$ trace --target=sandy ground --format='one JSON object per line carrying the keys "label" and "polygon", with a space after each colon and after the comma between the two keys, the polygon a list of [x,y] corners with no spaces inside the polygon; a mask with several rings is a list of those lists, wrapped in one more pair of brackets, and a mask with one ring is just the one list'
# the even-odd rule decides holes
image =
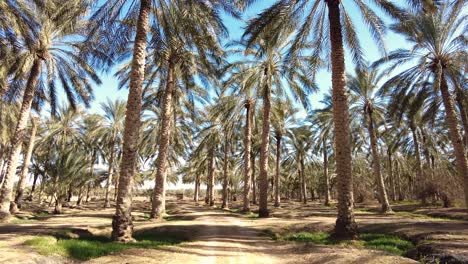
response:
{"label": "sandy ground", "polygon": [[[410,259],[392,255],[379,251],[340,246],[321,246],[303,243],[278,242],[265,235],[264,229],[315,230],[327,230],[332,228],[336,215],[333,209],[312,205],[304,206],[297,203],[290,203],[272,212],[273,217],[266,219],[252,219],[227,211],[195,204],[189,201],[170,201],[168,212],[173,216],[170,221],[153,222],[140,220],[148,204],[140,202],[135,207],[135,232],[142,232],[158,234],[170,234],[190,241],[174,246],[168,246],[155,249],[132,249],[91,260],[85,263],[181,263],[185,264],[204,263],[316,263],[419,263]],[[113,209],[101,209],[95,204],[89,204],[85,209],[68,209],[64,215],[46,217],[42,219],[20,224],[0,224],[0,263],[74,263],[75,261],[56,256],[41,256],[22,244],[25,240],[35,235],[50,234],[71,228],[96,234],[109,234]],[[461,247],[454,250],[468,250],[468,223],[461,221],[446,221],[422,219],[414,219],[398,216],[385,216],[368,213],[357,213],[357,221],[362,229],[370,231],[384,229],[395,233],[404,232],[420,236],[428,236],[435,240],[438,236],[447,241],[453,241],[459,239]]]}

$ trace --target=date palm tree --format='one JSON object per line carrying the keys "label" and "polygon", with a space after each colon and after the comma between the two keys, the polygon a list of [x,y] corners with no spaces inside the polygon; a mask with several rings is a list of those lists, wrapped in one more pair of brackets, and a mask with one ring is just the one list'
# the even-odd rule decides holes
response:
{"label": "date palm tree", "polygon": [[223,85],[223,89],[230,89],[230,94],[238,94],[242,97],[242,101],[239,102],[241,109],[236,108],[232,111],[233,115],[240,116],[242,109],[245,109],[245,121],[243,137],[244,151],[243,156],[244,161],[243,163],[244,173],[243,184],[244,182],[243,191],[243,205],[242,212],[246,213],[250,212],[250,208],[252,181],[252,169],[255,164],[252,164],[251,158],[252,148],[252,129],[254,118],[256,104],[254,98],[256,91],[257,83],[255,79],[247,77],[246,73],[249,71],[249,66],[243,65],[230,65],[227,69],[229,76]]}
{"label": "date palm tree", "polygon": [[297,120],[296,120],[295,116],[298,111],[298,109],[293,106],[291,100],[284,100],[278,99],[274,100],[274,104],[272,110],[272,124],[274,136],[276,143],[276,158],[275,162],[276,168],[276,173],[274,179],[274,195],[275,201],[274,206],[279,208],[280,204],[280,181],[281,173],[280,168],[281,158],[282,140],[284,135],[288,135],[289,130]]}
{"label": "date palm tree", "polygon": [[116,157],[119,152],[122,141],[122,134],[124,126],[126,103],[120,100],[112,101],[108,99],[107,102],[101,104],[101,108],[104,113],[104,119],[101,125],[94,133],[100,140],[100,141],[107,153],[106,157],[108,165],[108,176],[106,186],[105,201],[104,208],[110,207],[110,188],[112,184],[112,180],[114,175],[114,170]]}
{"label": "date palm tree", "polygon": [[441,98],[445,109],[446,121],[455,156],[458,175],[463,179],[466,205],[468,208],[468,166],[465,147],[461,136],[454,102],[450,86],[455,90],[457,86],[461,87],[458,81],[464,72],[465,62],[467,57],[465,35],[463,29],[464,21],[466,17],[463,13],[465,1],[456,1],[452,4],[445,3],[440,6],[437,12],[423,15],[416,13],[412,13],[392,26],[393,31],[401,34],[413,45],[411,49],[399,49],[391,53],[375,63],[377,65],[388,63],[388,68],[386,72],[392,72],[398,66],[411,65],[397,74],[386,82],[385,87],[397,90],[412,87],[407,84],[420,83],[433,78],[433,91],[440,91]]}
{"label": "date palm tree", "polygon": [[[351,18],[349,12],[351,5],[358,9],[378,45],[383,48],[382,37],[385,31],[385,26],[383,21],[373,9],[377,6],[393,17],[399,17],[402,11],[389,1],[366,1],[362,0],[348,2],[337,0],[279,0],[269,8],[265,10],[249,22],[244,37],[250,45],[261,39],[266,39],[270,42],[277,41],[283,32],[295,32],[289,53],[293,55],[310,40],[313,48],[314,58],[319,57],[329,50],[327,56],[331,59],[323,61],[331,61],[333,104],[333,112],[335,128],[334,132],[336,153],[336,169],[338,181],[338,215],[334,232],[335,238],[355,238],[357,227],[354,220],[352,186],[352,163],[349,112],[348,100],[346,90],[344,54],[344,44],[348,47],[354,62],[358,67],[362,66],[363,60],[363,52],[356,33],[354,23]],[[315,60],[312,64],[317,64]]]}
{"label": "date palm tree", "polygon": [[[35,13],[34,19],[39,26],[31,34],[31,39],[21,39],[16,60],[9,72],[16,72],[14,78],[23,78],[24,73],[28,73],[24,91],[20,113],[11,145],[11,149],[8,159],[8,166],[0,195],[0,219],[8,218],[14,179],[19,156],[24,138],[34,96],[46,96],[50,102],[53,115],[56,108],[56,82],[58,81],[64,90],[68,100],[73,108],[78,100],[87,106],[92,98],[92,89],[90,81],[99,84],[100,80],[90,65],[78,54],[83,44],[80,41],[82,29],[87,26],[83,19],[86,13],[87,7],[86,3],[77,4],[73,0],[65,4],[47,0],[39,11]],[[18,87],[10,87],[10,89],[18,89]]]}
{"label": "date palm tree", "polygon": [[379,201],[381,204],[381,213],[391,213],[392,211],[390,206],[382,172],[381,164],[381,160],[378,141],[379,137],[378,124],[385,119],[385,106],[383,103],[383,97],[379,97],[376,93],[378,89],[377,83],[379,82],[381,76],[379,76],[376,68],[370,68],[364,67],[361,69],[356,69],[355,76],[351,75],[347,75],[348,83],[348,87],[351,93],[353,103],[350,109],[363,119],[363,124],[367,124],[368,135],[370,140],[369,144],[371,149],[372,157],[372,164],[379,196]]}
{"label": "date palm tree", "polygon": [[223,55],[223,51],[220,45],[220,36],[226,36],[227,32],[220,18],[214,15],[213,9],[206,9],[205,3],[173,4],[159,10],[156,15],[159,23],[152,28],[157,38],[153,39],[150,46],[154,50],[154,54],[149,54],[159,61],[154,67],[156,72],[161,70],[165,73],[164,81],[165,87],[162,92],[161,117],[159,135],[155,190],[153,196],[151,218],[161,218],[165,212],[165,194],[167,159],[172,128],[170,126],[170,121],[173,114],[174,94],[177,88],[176,83],[181,82],[185,83],[187,88],[193,87],[195,75],[204,78],[210,78],[212,74],[216,72],[214,65],[220,63],[220,59]]}
{"label": "date palm tree", "polygon": [[314,151],[322,154],[323,160],[323,175],[325,183],[325,199],[324,206],[330,206],[331,196],[329,164],[330,164],[330,153],[333,148],[329,146],[333,144],[333,122],[332,103],[332,99],[330,94],[326,94],[321,102],[325,107],[315,110],[310,114],[308,118],[312,124],[313,131],[315,131],[314,136],[314,142],[316,142],[314,147]]}
{"label": "date palm tree", "polygon": [[292,148],[291,156],[294,160],[299,175],[300,195],[301,200],[305,205],[307,202],[307,196],[306,163],[309,158],[309,153],[308,153],[312,146],[312,134],[310,129],[306,126],[299,126],[301,127],[292,128],[288,135],[289,140],[289,144]]}
{"label": "date palm tree", "polygon": [[[90,18],[95,26],[90,33],[89,39],[93,40],[100,36],[101,46],[110,47],[109,54],[118,54],[125,50],[134,34],[132,60],[130,74],[130,89],[127,102],[127,108],[124,131],[122,160],[120,167],[119,187],[117,200],[116,213],[113,219],[113,228],[112,237],[114,241],[125,242],[132,241],[133,225],[131,218],[132,191],[133,179],[137,157],[141,121],[142,99],[142,88],[145,76],[147,42],[147,38],[150,31],[150,16],[151,10],[158,10],[161,6],[174,5],[178,3],[185,5],[192,3],[177,1],[172,2],[151,0],[127,1],[113,0],[104,2]],[[194,6],[204,6],[203,10],[216,14],[218,10],[224,9],[230,14],[238,16],[237,9],[244,6],[250,2],[241,0],[231,1],[220,1],[211,0],[200,2],[196,2]],[[132,21],[136,21],[136,27],[134,23],[120,23],[124,21]],[[200,24],[194,23],[191,28],[198,26]],[[154,24],[160,22],[155,18]]]}
{"label": "date palm tree", "polygon": [[[122,160],[120,166],[119,186],[116,204],[116,212],[113,218],[113,223],[112,240],[120,242],[127,242],[132,241],[133,226],[131,214],[133,179],[135,172],[141,119],[142,99],[142,87],[145,75],[147,40],[147,36],[149,32],[150,16],[152,5],[155,9],[155,1],[150,0],[128,1],[123,1],[113,0],[104,2],[89,19],[95,24],[90,33],[89,39],[95,39],[99,35],[103,47],[110,47],[113,53],[117,53],[124,49],[134,34],[129,92],[127,102],[127,107],[123,139],[123,147]],[[119,23],[125,20],[136,20],[136,26],[132,23]],[[126,10],[123,15],[121,10]]]}
{"label": "date palm tree", "polygon": [[[278,97],[288,96],[292,95],[294,101],[298,101],[308,108],[309,104],[307,96],[318,89],[313,80],[307,73],[311,69],[307,66],[312,58],[308,56],[299,56],[289,57],[286,53],[287,47],[291,44],[288,40],[288,35],[282,35],[281,40],[277,43],[269,42],[265,40],[260,41],[250,48],[244,49],[244,54],[248,56],[248,59],[234,63],[233,65],[242,66],[242,78],[237,83],[245,84],[256,87],[255,92],[259,98],[263,100],[262,117],[262,132],[260,154],[260,165],[259,188],[260,192],[259,203],[259,217],[269,217],[268,204],[268,162],[269,150],[272,94]],[[290,93],[284,91],[289,89]],[[241,85],[241,88],[246,86]]]}
{"label": "date palm tree", "polygon": [[[23,165],[21,170],[15,197],[14,204],[18,209],[22,209],[21,208],[24,196],[24,191],[29,170],[29,167],[34,148],[35,141],[37,129],[37,127],[39,120],[37,117],[32,120],[31,130],[29,139],[23,162]],[[11,210],[15,211],[16,209]]]}

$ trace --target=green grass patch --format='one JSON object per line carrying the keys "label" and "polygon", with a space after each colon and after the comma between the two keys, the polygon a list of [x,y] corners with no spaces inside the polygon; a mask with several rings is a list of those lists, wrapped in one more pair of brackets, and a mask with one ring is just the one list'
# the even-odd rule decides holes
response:
{"label": "green grass patch", "polygon": [[17,218],[13,218],[15,219],[11,219],[9,223],[14,224],[24,224],[33,223],[37,220],[33,219],[29,219]]}
{"label": "green grass patch", "polygon": [[397,255],[402,255],[415,246],[411,242],[392,235],[368,233],[361,234],[358,240],[346,241],[337,241],[332,239],[328,233],[320,232],[315,233],[303,232],[290,234],[283,236],[274,235],[274,240],[306,242],[323,245],[344,245],[363,248],[382,250]]}
{"label": "green grass patch", "polygon": [[364,240],[364,247],[368,248],[381,250],[389,252],[394,254],[401,255],[405,254],[409,250],[414,247],[413,243],[407,240],[402,239],[396,236],[391,235],[366,233],[360,235],[360,240]]}
{"label": "green grass patch", "polygon": [[254,213],[250,212],[252,213],[246,214],[244,216],[245,218],[254,219],[255,219],[259,218],[258,214]]}
{"label": "green grass patch", "polygon": [[42,220],[48,218],[52,216],[50,213],[46,212],[41,212],[33,214],[33,217],[32,218],[36,220]]}
{"label": "green grass patch", "polygon": [[58,239],[52,236],[44,236],[38,237],[25,241],[25,244],[31,246],[39,253],[43,255],[60,255],[65,257],[69,257],[80,260],[87,260],[98,257],[103,256],[133,248],[155,248],[166,245],[173,245],[181,242],[180,240],[164,237],[154,237],[154,235],[145,234],[135,235],[136,242],[124,244],[110,241],[110,239],[106,237],[95,237],[83,239]]}

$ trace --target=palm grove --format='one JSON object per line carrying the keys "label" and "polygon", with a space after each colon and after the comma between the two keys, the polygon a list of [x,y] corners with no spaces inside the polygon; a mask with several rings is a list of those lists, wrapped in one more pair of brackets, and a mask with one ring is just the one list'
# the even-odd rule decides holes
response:
{"label": "palm grove", "polygon": [[[446,207],[462,202],[468,205],[468,169],[467,165],[468,123],[468,94],[466,84],[466,26],[465,1],[400,1],[279,0],[248,21],[241,40],[230,40],[221,14],[240,19],[244,10],[255,1],[180,0],[102,1],[9,0],[0,2],[0,93],[0,167],[1,179],[0,210],[2,221],[20,209],[25,201],[47,202],[57,214],[77,196],[76,206],[87,202],[96,192],[103,197],[102,207],[109,207],[115,200],[112,239],[122,242],[132,241],[132,195],[140,195],[144,181],[155,181],[155,188],[149,192],[152,220],[161,218],[165,215],[166,185],[181,178],[183,182],[193,184],[193,199],[198,202],[204,193],[206,204],[215,205],[219,196],[221,207],[227,208],[232,200],[242,200],[242,210],[249,213],[252,204],[258,204],[259,217],[268,217],[272,207],[281,206],[281,199],[297,199],[304,204],[317,199],[329,206],[336,200],[338,212],[334,234],[336,238],[354,238],[357,234],[353,211],[356,202],[377,199],[383,213],[392,213],[390,201],[419,199],[423,204],[441,200]],[[85,110],[93,100],[93,91],[101,82],[98,72],[115,70],[120,88],[128,89],[128,100],[101,102],[102,116]],[[382,58],[373,62],[367,61],[356,28],[363,21],[382,53]],[[317,87],[316,72],[328,70],[331,74],[332,89],[324,96],[320,110],[310,104],[310,95],[325,87]],[[389,31],[402,35],[410,45],[408,49],[386,50],[383,36]],[[352,59],[354,69],[345,69],[345,51]],[[108,165],[104,172],[94,167],[99,159]],[[61,90],[67,103],[60,103],[57,94]],[[350,9],[359,11],[358,22]],[[26,183],[32,174],[32,187]]]}

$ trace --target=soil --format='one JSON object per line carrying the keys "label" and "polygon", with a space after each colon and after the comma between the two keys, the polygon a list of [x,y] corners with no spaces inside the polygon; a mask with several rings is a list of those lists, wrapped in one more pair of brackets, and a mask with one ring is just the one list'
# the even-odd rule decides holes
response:
{"label": "soil", "polygon": [[[135,231],[174,237],[189,241],[173,246],[166,246],[155,249],[132,249],[93,259],[85,263],[267,263],[419,263],[411,259],[389,254],[382,251],[342,246],[323,246],[306,243],[280,242],[272,240],[265,230],[279,231],[327,231],[333,228],[336,212],[334,208],[321,206],[316,203],[307,205],[294,202],[284,202],[281,208],[272,209],[271,218],[262,219],[252,218],[230,211],[206,206],[189,201],[178,201],[172,200],[168,202],[168,220],[156,222],[147,221],[145,217],[151,203],[136,199],[134,209]],[[72,229],[77,236],[94,235],[109,235],[113,209],[102,209],[102,201],[95,201],[81,208],[66,209],[64,214],[37,217],[32,220],[18,221],[7,224],[0,224],[0,263],[73,263],[77,261],[57,256],[42,256],[23,244],[25,240],[38,235],[56,234],[65,229]],[[462,221],[422,218],[393,215],[381,215],[373,213],[357,211],[356,218],[362,232],[394,233],[409,238],[417,243],[428,238],[435,246],[440,251],[438,256],[455,256],[458,262],[468,255],[468,222]],[[32,213],[27,210],[17,215],[23,218],[31,218]],[[423,251],[416,251],[416,255]]]}

